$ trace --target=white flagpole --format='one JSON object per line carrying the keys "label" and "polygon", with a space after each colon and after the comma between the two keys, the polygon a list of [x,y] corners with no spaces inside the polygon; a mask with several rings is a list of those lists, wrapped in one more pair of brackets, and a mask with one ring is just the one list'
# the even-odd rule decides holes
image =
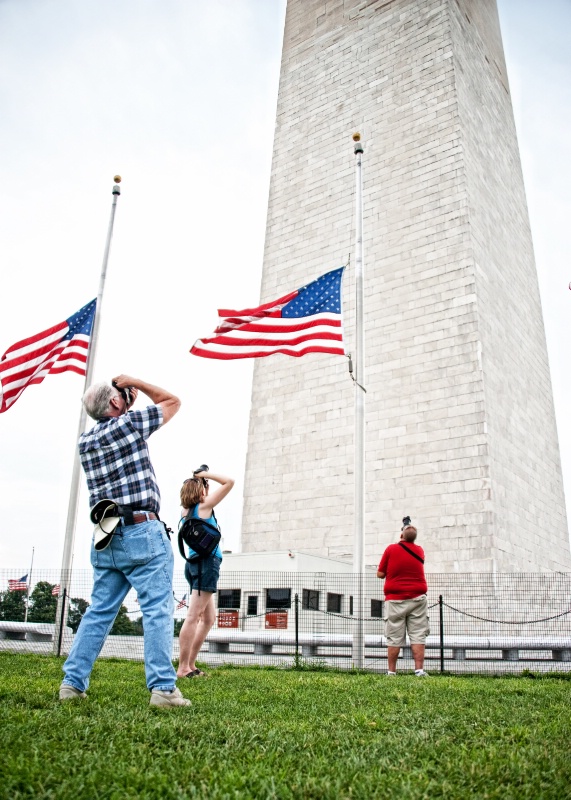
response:
{"label": "white flagpole", "polygon": [[[85,429],[86,419],[86,413],[82,403],[81,408],[76,442],[71,484],[60,580],[60,590],[55,622],[54,651],[59,656],[61,647],[60,623],[67,618],[67,611],[69,604],[69,586],[71,579],[75,533],[77,517],[80,485],[80,465],[77,441]],[[88,354],[84,387],[84,393],[91,384],[96,353],[102,301],[114,224],[115,212],[120,189],[121,176],[115,175],[112,192],[113,198],[97,298],[95,313]]]}
{"label": "white flagpole", "polygon": [[362,178],[362,155],[364,151],[359,132],[353,135],[356,163],[356,195],[355,212],[356,216],[355,261],[356,303],[355,345],[356,353],[355,366],[356,370],[354,386],[355,390],[355,494],[353,572],[356,579],[356,606],[357,622],[353,645],[353,665],[361,670],[364,666],[364,626],[363,622],[364,610],[363,586],[364,582],[364,517],[365,497],[364,480],[365,458],[365,413],[364,330],[364,286],[363,241]]}
{"label": "white flagpole", "polygon": [[33,546],[32,551],[31,562],[27,580],[26,604],[25,607],[25,616],[24,623],[26,623],[28,618],[29,604],[30,591],[32,575],[33,564],[34,556],[34,552],[35,548]]}

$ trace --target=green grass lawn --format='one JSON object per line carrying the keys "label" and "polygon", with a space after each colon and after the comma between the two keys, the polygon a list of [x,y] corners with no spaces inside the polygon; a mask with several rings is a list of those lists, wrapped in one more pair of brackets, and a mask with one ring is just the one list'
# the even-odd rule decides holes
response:
{"label": "green grass lawn", "polygon": [[0,653],[0,798],[26,798],[201,798],[212,800],[227,798],[373,798],[415,800],[422,798],[492,798],[534,800],[571,798],[571,682],[563,677],[507,678],[436,676],[424,679],[335,672],[221,667],[210,672],[210,678],[179,681],[183,693],[194,701],[192,707],[165,710],[149,708],[142,664],[124,661],[100,661],[96,664],[87,702],[60,704],[57,699],[62,660],[48,657]]}

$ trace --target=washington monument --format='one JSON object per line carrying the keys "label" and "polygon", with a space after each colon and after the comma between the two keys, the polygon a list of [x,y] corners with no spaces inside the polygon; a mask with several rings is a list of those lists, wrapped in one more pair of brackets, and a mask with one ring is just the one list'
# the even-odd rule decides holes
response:
{"label": "washington monument", "polygon": [[[266,303],[346,263],[353,248],[355,218],[353,132],[360,131],[364,148],[363,173],[366,377],[365,564],[375,564],[405,514],[421,529],[431,572],[571,570],[571,560],[557,436],[541,306],[507,73],[495,0],[288,0],[274,143],[261,298]],[[296,549],[351,561],[353,540],[354,390],[344,356],[310,355],[297,359],[279,356],[256,360],[246,468],[242,545],[244,551]],[[354,269],[350,264],[344,279],[344,320],[347,351],[355,347]]]}

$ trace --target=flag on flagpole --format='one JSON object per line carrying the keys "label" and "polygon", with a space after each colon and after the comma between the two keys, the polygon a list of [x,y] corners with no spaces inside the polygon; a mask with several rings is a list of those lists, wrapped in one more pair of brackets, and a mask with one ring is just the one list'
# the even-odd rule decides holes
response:
{"label": "flag on flagpole", "polygon": [[185,594],[182,599],[183,600],[178,601],[178,603],[176,607],[176,610],[178,610],[184,607],[187,607],[186,598],[186,592]]}
{"label": "flag on flagpole", "polygon": [[53,587],[51,593],[54,596],[59,596],[60,592],[60,585],[58,584]]}
{"label": "flag on flagpole", "polygon": [[42,332],[14,344],[5,352],[0,360],[0,413],[4,412],[17,400],[28,385],[41,383],[47,374],[51,373],[55,374],[70,371],[85,375],[89,343],[95,314],[96,300],[93,300],[68,319]]}
{"label": "flag on flagpole", "polygon": [[279,353],[297,357],[316,352],[344,355],[342,318],[341,285],[344,267],[328,272],[311,283],[276,300],[251,309],[237,310],[219,309],[218,314],[222,321],[211,337],[197,340],[189,352],[194,355],[209,358],[220,359],[257,358]]}
{"label": "flag on flagpole", "polygon": [[27,591],[28,587],[27,583],[28,573],[19,579],[9,579],[8,584],[9,591]]}

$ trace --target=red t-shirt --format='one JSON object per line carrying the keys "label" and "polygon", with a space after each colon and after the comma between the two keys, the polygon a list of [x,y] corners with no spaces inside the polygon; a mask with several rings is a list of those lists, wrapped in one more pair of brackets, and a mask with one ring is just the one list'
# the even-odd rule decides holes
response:
{"label": "red t-shirt", "polygon": [[[424,564],[414,557],[399,544],[391,544],[385,550],[378,567],[378,571],[385,573],[384,591],[386,600],[403,600],[415,598],[427,592],[427,585],[424,573]],[[404,542],[405,546],[424,560],[424,550],[419,546],[410,542]]]}

